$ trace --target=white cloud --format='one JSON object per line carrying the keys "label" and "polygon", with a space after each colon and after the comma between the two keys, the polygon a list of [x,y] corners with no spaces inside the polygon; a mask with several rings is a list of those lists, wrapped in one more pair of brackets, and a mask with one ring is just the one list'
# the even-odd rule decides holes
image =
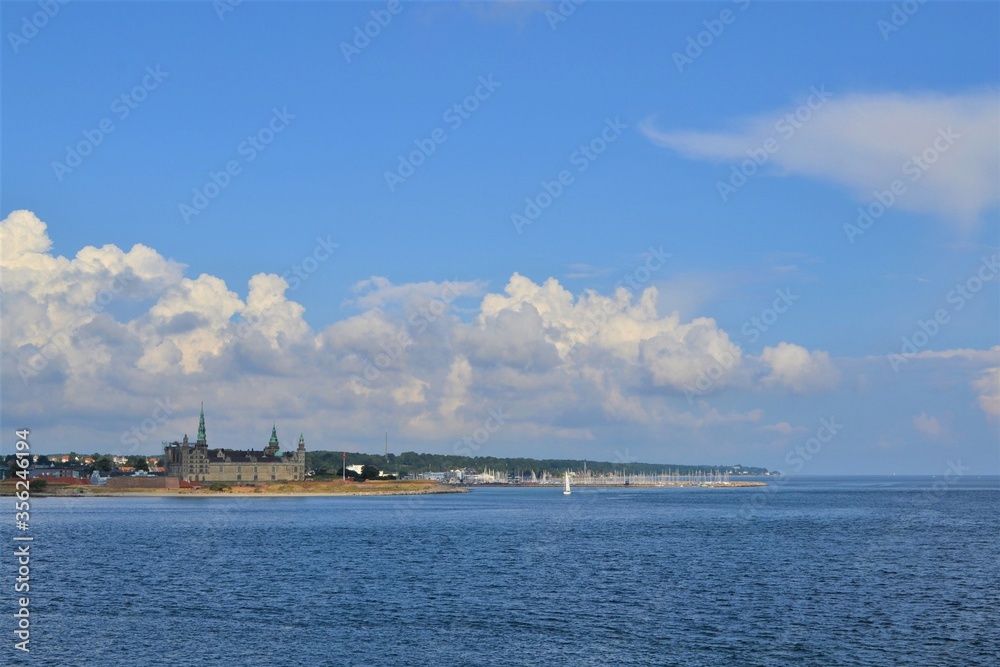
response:
{"label": "white cloud", "polygon": [[[785,342],[754,357],[745,356],[713,318],[686,318],[662,309],[658,290],[572,293],[552,277],[537,282],[515,272],[502,290],[486,293],[481,282],[460,283],[458,289],[472,315],[455,316],[455,303],[440,296],[445,283],[394,284],[378,277],[358,285],[358,313],[318,331],[309,326],[303,306],[289,299],[286,280],[272,274],[257,274],[244,286],[231,287],[214,275],[185,278],[182,266],[141,245],[124,252],[114,246],[82,249],[73,259],[53,255],[45,226],[30,213],[18,212],[0,223],[3,277],[25,273],[2,283],[4,335],[0,343],[4,411],[43,423],[68,441],[85,434],[97,449],[124,451],[118,436],[150,415],[156,401],[170,399],[175,413],[143,443],[143,452],[155,452],[159,441],[192,432],[201,400],[210,411],[213,444],[246,448],[270,432],[270,419],[306,435],[310,449],[364,449],[380,442],[383,428],[393,430],[402,448],[441,451],[480,428],[491,409],[509,416],[483,454],[530,454],[583,455],[579,445],[614,459],[614,448],[625,442],[653,460],[689,460],[692,446],[702,455],[723,460],[757,444],[765,451],[800,434],[795,415],[765,413],[762,406],[778,397],[781,412],[787,391],[803,394],[835,387],[839,373],[827,354]],[[979,350],[936,354],[933,364],[959,370],[966,388],[976,372],[999,363]],[[974,381],[984,410],[999,413],[996,370]],[[131,281],[112,298],[130,300],[129,309],[103,308],[100,291],[127,276]],[[887,369],[884,357],[837,361],[845,367]],[[711,387],[690,404],[686,390],[711,369]],[[423,319],[410,317],[436,300],[438,306]]]}
{"label": "white cloud", "polygon": [[973,387],[978,391],[978,401],[981,408],[986,414],[992,418],[1000,418],[1000,367],[992,367],[984,370],[979,375],[973,382]]}
{"label": "white cloud", "polygon": [[[658,290],[650,288],[635,296],[623,287],[610,296],[590,291],[575,296],[552,277],[539,283],[515,273],[501,292],[486,293],[482,282],[395,284],[379,276],[355,284],[355,304],[362,311],[316,332],[307,325],[304,306],[287,298],[288,283],[276,274],[255,274],[242,295],[216,276],[184,277],[183,267],[140,245],[126,253],[113,246],[82,249],[74,259],[53,256],[45,225],[29,212],[17,212],[1,223],[4,275],[19,274],[3,283],[4,324],[23,318],[35,326],[3,338],[4,376],[40,396],[57,387],[61,409],[73,413],[101,406],[142,406],[143,397],[181,396],[189,412],[202,400],[214,404],[219,425],[244,429],[236,415],[249,412],[301,414],[322,422],[323,428],[355,437],[388,419],[415,438],[452,438],[476,430],[491,407],[518,415],[504,427],[508,438],[595,438],[595,430],[614,423],[627,428],[663,425],[689,430],[761,420],[760,409],[721,411],[706,403],[688,406],[682,390],[722,356],[734,360],[730,372],[742,366],[741,352],[711,318],[683,321],[677,313],[657,313]],[[78,308],[93,307],[102,287],[127,274],[131,283],[127,297],[145,308],[130,319],[118,321],[105,309],[95,309],[57,345],[49,344]],[[481,297],[471,319],[453,316],[454,299]],[[37,367],[23,379],[18,369],[35,360]]]}
{"label": "white cloud", "polygon": [[[941,350],[923,350],[917,353],[898,355],[907,360],[942,360],[946,361],[959,360],[980,364],[985,363],[995,363],[1000,361],[1000,346],[996,346],[984,350],[968,348]],[[886,360],[886,356],[881,355],[867,358],[871,359]]]}
{"label": "white cloud", "polygon": [[245,307],[241,313],[242,319],[253,329],[264,335],[275,348],[283,347],[289,343],[302,341],[310,337],[311,331],[303,316],[305,309],[301,304],[286,299],[285,293],[289,286],[285,279],[273,274],[256,274],[249,282],[249,292]]}
{"label": "white cloud", "polygon": [[[184,279],[167,289],[150,311],[148,319],[145,323],[180,351],[183,370],[188,373],[201,370],[204,356],[219,354],[226,343],[231,317],[244,309],[244,304],[234,292],[230,291],[222,279],[202,273],[196,280]],[[156,369],[146,366],[147,370],[164,372],[168,369]]]}
{"label": "white cloud", "polygon": [[102,309],[112,300],[131,300],[148,298],[181,278],[184,265],[164,258],[148,247],[138,244],[126,253],[112,244],[99,248],[88,246],[80,250],[74,259],[51,255],[49,251],[52,245],[47,233],[47,226],[28,210],[13,211],[0,226],[0,248],[2,252],[0,263],[0,278],[6,291],[22,293],[46,307],[46,316],[55,327],[65,327],[77,320],[85,313],[89,316]]}
{"label": "white cloud", "polygon": [[841,374],[831,362],[827,352],[816,350],[811,352],[803,347],[782,341],[777,347],[765,347],[760,357],[769,369],[761,382],[766,386],[782,386],[796,393],[803,393],[828,389],[836,385]]}
{"label": "white cloud", "polygon": [[538,318],[536,340],[553,346],[561,359],[579,363],[600,363],[603,358],[621,366],[624,372],[642,375],[654,386],[682,390],[695,383],[705,369],[723,359],[734,359],[732,366],[739,366],[741,351],[711,318],[698,318],[690,322],[681,322],[677,312],[661,317],[657,312],[658,291],[650,286],[636,300],[625,288],[619,288],[612,297],[588,291],[577,299],[552,277],[540,285],[516,273],[506,286],[504,295],[489,294],[484,297],[477,323],[481,331],[492,330],[491,324],[500,320],[504,314],[516,313],[521,317]]}
{"label": "white cloud", "polygon": [[791,435],[796,430],[787,422],[780,422],[773,424],[768,424],[758,427],[760,430],[773,432],[783,436]]}
{"label": "white cloud", "polygon": [[567,266],[569,272],[565,274],[566,278],[571,280],[588,279],[601,277],[612,273],[613,269],[605,267],[598,267],[585,263],[575,263]]}
{"label": "white cloud", "polygon": [[[800,175],[845,185],[863,203],[874,201],[873,192],[886,190],[894,180],[900,179],[906,188],[894,205],[909,211],[932,214],[963,227],[972,227],[984,212],[1000,203],[1000,99],[995,89],[958,94],[840,94],[836,92],[825,102],[817,105],[800,127],[783,120],[795,106],[770,114],[741,120],[734,129],[714,131],[660,130],[648,118],[639,129],[653,143],[674,150],[688,158],[741,164],[773,138],[778,149],[770,153],[764,170],[777,175]],[[912,159],[926,153],[928,165],[926,169]]]}
{"label": "white cloud", "polygon": [[913,419],[914,426],[918,432],[930,438],[937,438],[944,434],[944,429],[937,417],[927,415],[926,412],[923,411]]}
{"label": "white cloud", "polygon": [[441,283],[430,281],[397,285],[392,283],[388,278],[381,276],[372,276],[371,278],[357,282],[352,288],[356,296],[349,302],[362,308],[381,308],[393,304],[408,306],[424,305],[436,299],[446,304],[462,296],[481,296],[486,286],[480,281],[446,281]]}

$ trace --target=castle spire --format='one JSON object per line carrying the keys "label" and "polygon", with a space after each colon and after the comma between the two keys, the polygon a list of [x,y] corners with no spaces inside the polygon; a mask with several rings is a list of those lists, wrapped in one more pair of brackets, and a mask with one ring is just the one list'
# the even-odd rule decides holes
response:
{"label": "castle spire", "polygon": [[267,446],[264,450],[265,455],[275,455],[279,451],[280,447],[277,436],[276,431],[276,426],[273,424],[271,436]]}
{"label": "castle spire", "polygon": [[204,405],[202,401],[199,423],[199,426],[197,440],[197,444],[207,444],[205,425]]}

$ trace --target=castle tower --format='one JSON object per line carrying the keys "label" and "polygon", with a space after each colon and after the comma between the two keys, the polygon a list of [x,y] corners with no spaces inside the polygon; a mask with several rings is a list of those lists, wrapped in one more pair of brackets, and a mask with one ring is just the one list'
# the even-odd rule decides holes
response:
{"label": "castle tower", "polygon": [[273,456],[277,453],[280,447],[276,433],[276,427],[274,424],[272,428],[272,433],[268,445],[264,450],[264,454]]}
{"label": "castle tower", "polygon": [[297,449],[295,453],[295,460],[298,470],[295,474],[295,479],[305,479],[306,453],[304,439],[303,435],[300,432],[300,436]]}
{"label": "castle tower", "polygon": [[197,446],[203,446],[207,447],[207,442],[205,424],[204,406],[202,401],[196,445]]}

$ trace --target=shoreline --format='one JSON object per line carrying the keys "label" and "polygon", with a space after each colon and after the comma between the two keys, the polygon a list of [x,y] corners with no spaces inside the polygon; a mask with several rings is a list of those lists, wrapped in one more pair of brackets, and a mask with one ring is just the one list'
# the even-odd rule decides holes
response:
{"label": "shoreline", "polygon": [[[213,491],[209,487],[172,489],[160,488],[109,489],[105,487],[79,484],[51,486],[42,491],[31,492],[31,498],[165,497],[190,498],[231,498],[377,496],[427,495],[447,493],[466,493],[468,489],[454,487],[433,482],[369,482],[362,483],[338,482],[267,484],[252,486],[232,486],[222,491]],[[1,495],[14,495],[10,492]]]}
{"label": "shoreline", "polygon": [[[59,486],[31,494],[35,498],[99,498],[144,497],[211,498],[271,498],[393,496],[430,495],[456,493],[468,493],[475,488],[514,488],[559,489],[562,485],[520,484],[492,484],[458,485],[409,481],[397,482],[366,482],[367,487],[357,483],[330,482],[326,483],[303,483],[232,487],[223,491],[214,491],[209,488],[157,489],[142,488],[130,489],[107,489],[101,486],[81,485]],[[732,481],[728,482],[696,482],[608,484],[577,484],[573,487],[578,490],[597,488],[675,489],[682,488],[701,488],[722,489],[767,487],[767,483],[759,481]]]}
{"label": "shoreline", "polygon": [[[609,483],[585,483],[575,482],[571,483],[573,489],[602,488],[707,488],[736,488],[765,487],[769,485],[765,482],[759,481],[700,482],[669,482],[657,483],[653,482]],[[551,484],[526,483],[518,484],[486,483],[484,484],[471,484],[463,488],[471,488],[482,487],[493,488],[562,488],[562,484]]]}

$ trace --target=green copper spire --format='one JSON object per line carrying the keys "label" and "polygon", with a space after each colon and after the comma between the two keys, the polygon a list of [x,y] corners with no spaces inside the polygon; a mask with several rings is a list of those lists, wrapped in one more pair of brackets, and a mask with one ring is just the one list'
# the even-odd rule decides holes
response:
{"label": "green copper spire", "polygon": [[205,425],[204,406],[202,401],[201,408],[197,441],[198,444],[207,444]]}
{"label": "green copper spire", "polygon": [[264,452],[267,455],[276,455],[279,450],[279,444],[276,432],[276,426],[272,426],[272,431],[270,439],[267,446],[265,447]]}

